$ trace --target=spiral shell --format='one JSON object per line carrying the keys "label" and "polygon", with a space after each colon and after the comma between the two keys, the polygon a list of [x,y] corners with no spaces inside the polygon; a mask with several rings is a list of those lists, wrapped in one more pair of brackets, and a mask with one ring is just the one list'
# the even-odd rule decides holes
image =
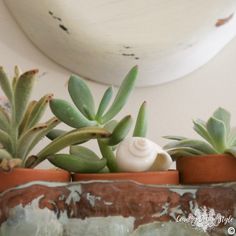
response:
{"label": "spiral shell", "polygon": [[[137,172],[146,171],[150,169],[155,170],[162,170],[165,168],[169,169],[168,161],[164,162],[165,158],[169,160],[169,155],[159,146],[157,144],[146,138],[136,137],[127,138],[120,143],[117,149],[116,156],[117,163],[120,171],[126,171]],[[158,163],[158,158],[162,162]],[[163,164],[163,169],[162,167]]]}

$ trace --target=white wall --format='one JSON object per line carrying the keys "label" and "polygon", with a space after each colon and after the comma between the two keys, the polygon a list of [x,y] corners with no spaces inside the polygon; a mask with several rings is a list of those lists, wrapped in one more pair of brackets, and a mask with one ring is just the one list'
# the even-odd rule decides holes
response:
{"label": "white wall", "polygon": [[[163,135],[172,134],[188,136],[194,136],[192,129],[192,118],[207,118],[218,106],[222,106],[228,109],[232,114],[232,124],[236,126],[236,39],[234,39],[212,60],[204,66],[186,77],[176,81],[156,87],[144,88],[139,88],[135,90],[126,107],[121,114],[120,117],[125,114],[130,113],[135,115],[140,105],[145,99],[148,103],[149,109],[149,137],[153,140],[162,145],[167,142],[162,137]],[[26,37],[22,32],[9,14],[2,0],[0,0],[0,64],[10,73],[12,73],[14,65],[19,65],[24,70],[35,68],[39,68],[41,74],[46,74],[38,80],[37,85],[34,91],[34,97],[37,98],[43,94],[53,92],[56,97],[65,98],[69,98],[66,89],[66,85],[70,72],[50,60],[41,53]],[[100,98],[106,86],[88,81],[96,97]],[[46,117],[50,117],[50,111],[49,110]]]}

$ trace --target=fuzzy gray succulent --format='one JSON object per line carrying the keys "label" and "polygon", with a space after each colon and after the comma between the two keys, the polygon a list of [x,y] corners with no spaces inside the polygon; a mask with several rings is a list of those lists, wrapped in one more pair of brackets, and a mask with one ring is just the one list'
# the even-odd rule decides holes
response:
{"label": "fuzzy gray succulent", "polygon": [[194,126],[193,127],[196,132],[203,138],[203,140],[191,139],[185,137],[179,136],[165,136],[165,138],[172,140],[171,142],[164,147],[174,159],[183,156],[193,156],[213,154],[217,154],[228,153],[236,157],[236,130],[230,127],[230,122],[231,116],[229,112],[222,108],[218,108],[213,114],[206,122],[200,119],[199,119],[193,121]]}

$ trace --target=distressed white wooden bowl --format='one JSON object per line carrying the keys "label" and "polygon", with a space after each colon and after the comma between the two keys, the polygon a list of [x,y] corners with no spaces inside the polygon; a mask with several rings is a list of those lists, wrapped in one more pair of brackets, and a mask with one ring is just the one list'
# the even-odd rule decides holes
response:
{"label": "distressed white wooden bowl", "polygon": [[146,86],[164,83],[181,77],[191,72],[204,64],[220,51],[236,34],[236,0],[199,0],[195,1],[183,0],[91,0],[43,0],[39,1],[25,0],[5,0],[6,4],[17,21],[27,35],[39,49],[56,62],[64,66],[70,70],[82,76],[99,82],[119,85],[124,76],[131,67],[137,64],[140,69],[138,86]]}

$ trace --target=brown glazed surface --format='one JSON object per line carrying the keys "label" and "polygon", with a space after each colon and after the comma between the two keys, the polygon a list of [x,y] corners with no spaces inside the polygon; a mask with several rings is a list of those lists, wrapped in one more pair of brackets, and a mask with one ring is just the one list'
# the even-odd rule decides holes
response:
{"label": "brown glazed surface", "polygon": [[[83,219],[87,217],[102,216],[115,216],[120,215],[126,217],[131,216],[135,217],[135,227],[147,223],[155,221],[176,221],[177,216],[183,216],[187,217],[190,212],[196,207],[202,207],[213,208],[217,214],[219,213],[226,217],[230,216],[236,218],[236,183],[204,186],[172,186],[144,185],[133,182],[125,181],[100,181],[95,182],[88,182],[74,183],[63,186],[56,186],[50,187],[45,183],[29,184],[29,185],[7,191],[0,196],[0,224],[5,221],[8,217],[10,209],[20,204],[24,206],[30,203],[35,199],[39,198],[38,204],[39,208],[47,208],[55,212],[58,217],[65,211],[69,218],[79,218]],[[210,235],[225,235],[218,232],[221,227],[230,227],[222,225],[210,232]]]}
{"label": "brown glazed surface", "polygon": [[69,182],[70,180],[70,174],[67,172],[63,170],[51,169],[32,169],[16,168],[9,172],[6,172],[0,171],[0,192],[2,192],[10,188],[33,181],[40,181],[59,182]]}
{"label": "brown glazed surface", "polygon": [[205,156],[183,157],[176,159],[176,165],[180,175],[180,183],[185,184],[201,184],[227,182],[231,182],[236,181],[236,158],[232,156],[228,155],[209,155]]}

